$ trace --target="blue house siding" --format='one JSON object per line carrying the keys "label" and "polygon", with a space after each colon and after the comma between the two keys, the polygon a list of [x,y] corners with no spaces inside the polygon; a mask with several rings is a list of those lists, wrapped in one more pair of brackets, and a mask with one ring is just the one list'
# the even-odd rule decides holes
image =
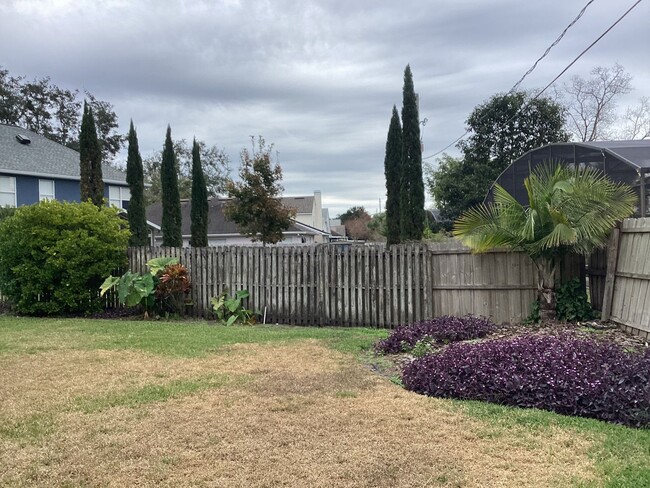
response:
{"label": "blue house siding", "polygon": [[[15,176],[16,180],[16,196],[17,206],[30,205],[39,202],[39,179],[49,179],[30,176],[5,174],[8,176]],[[49,178],[55,182],[55,198],[61,201],[76,202],[80,201],[79,181]]]}
{"label": "blue house siding", "polygon": [[[15,175],[16,183],[16,200],[17,206],[29,205],[39,201],[39,196],[38,179],[28,176]],[[15,176],[13,175],[5,175],[8,176]]]}
{"label": "blue house siding", "polygon": [[[80,190],[79,181],[64,179],[50,178],[11,174],[7,173],[0,173],[0,176],[10,176],[15,178],[16,182],[16,200],[17,206],[30,205],[39,202],[39,179],[49,180],[53,180],[55,185],[55,199],[60,201],[75,202],[80,202]],[[119,185],[112,183],[105,183],[105,189],[104,194],[107,201],[109,197],[109,186],[116,186],[128,188],[128,185]]]}
{"label": "blue house siding", "polygon": [[[0,176],[9,176],[15,179],[15,186],[8,185],[5,179],[0,190],[0,201],[2,205],[15,205],[19,206],[38,203],[40,194],[62,201],[80,202],[80,156],[78,152],[48,139],[32,131],[15,126],[0,123]],[[105,184],[104,196],[109,199],[109,187],[128,188],[125,172],[106,164],[102,164],[102,172]],[[113,202],[125,208],[129,199],[129,191],[113,192]],[[43,185],[42,194],[39,190],[39,179],[54,181],[54,193],[51,185]]]}

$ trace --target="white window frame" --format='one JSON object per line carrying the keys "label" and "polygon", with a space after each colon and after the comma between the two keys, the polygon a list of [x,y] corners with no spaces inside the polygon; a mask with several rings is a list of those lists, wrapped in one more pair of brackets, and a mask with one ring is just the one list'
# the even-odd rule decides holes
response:
{"label": "white window frame", "polygon": [[0,190],[0,194],[5,195],[13,195],[13,204],[8,206],[15,207],[17,206],[16,183],[16,178],[12,176],[0,175],[0,179],[7,179],[9,183],[9,191]]}
{"label": "white window frame", "polygon": [[[122,202],[126,201],[130,201],[130,197],[131,197],[129,188],[115,185],[109,185],[109,205],[115,206],[118,208],[123,209]],[[115,190],[118,193],[115,196]]]}
{"label": "white window frame", "polygon": [[[39,201],[48,200],[56,200],[56,187],[55,180],[51,179],[39,179]],[[45,182],[51,184],[51,193],[44,192],[42,186]]]}

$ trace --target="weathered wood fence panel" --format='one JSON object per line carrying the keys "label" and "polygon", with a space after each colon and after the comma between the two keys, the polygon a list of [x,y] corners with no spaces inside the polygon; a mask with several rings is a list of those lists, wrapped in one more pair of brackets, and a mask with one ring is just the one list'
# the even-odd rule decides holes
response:
{"label": "weathered wood fence panel", "polygon": [[607,270],[603,309],[603,318],[614,321],[646,338],[650,337],[650,258],[650,218],[627,219],[621,224],[620,232],[614,231],[607,263]]}
{"label": "weathered wood fence panel", "polygon": [[250,293],[248,306],[266,317],[267,323],[284,323],[304,325],[369,326],[385,328],[436,316],[472,314],[489,316],[497,322],[518,321],[526,317],[536,296],[536,271],[531,261],[524,254],[499,251],[476,255],[454,241],[435,245],[410,244],[386,248],[382,246],[225,247],[203,248],[130,248],[128,252],[131,271],[146,271],[146,262],[154,257],[175,256],[188,268],[192,285],[193,314],[199,317],[211,317],[210,299],[226,291],[232,293],[246,288]]}

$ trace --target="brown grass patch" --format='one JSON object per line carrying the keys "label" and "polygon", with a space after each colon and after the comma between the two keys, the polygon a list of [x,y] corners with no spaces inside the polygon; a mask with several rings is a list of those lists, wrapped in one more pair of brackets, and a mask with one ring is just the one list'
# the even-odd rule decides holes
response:
{"label": "brown grass patch", "polygon": [[[141,486],[201,486],[264,487],[287,486],[333,487],[356,486],[379,487],[527,487],[566,486],[574,479],[593,479],[593,468],[586,454],[590,441],[560,428],[530,431],[523,428],[499,431],[497,436],[490,426],[449,407],[449,403],[408,393],[337,353],[320,346],[315,340],[285,345],[240,345],[232,347],[227,354],[198,359],[168,359],[136,353],[104,352],[67,354],[59,358],[47,357],[42,364],[34,357],[31,374],[20,370],[20,378],[34,382],[25,389],[30,399],[36,398],[38,385],[47,389],[37,408],[60,403],[53,391],[60,387],[67,397],[95,393],[106,388],[121,388],[124,384],[139,385],[165,378],[189,378],[208,373],[252,375],[255,381],[134,408],[117,407],[91,414],[74,411],[59,411],[56,432],[28,444],[0,437],[0,484],[7,484]],[[34,413],[35,407],[21,396],[19,381],[6,371],[6,360],[0,374],[13,385],[0,387],[3,404],[11,406],[14,415]],[[47,366],[50,385],[38,376]],[[94,382],[93,369],[100,370]]]}

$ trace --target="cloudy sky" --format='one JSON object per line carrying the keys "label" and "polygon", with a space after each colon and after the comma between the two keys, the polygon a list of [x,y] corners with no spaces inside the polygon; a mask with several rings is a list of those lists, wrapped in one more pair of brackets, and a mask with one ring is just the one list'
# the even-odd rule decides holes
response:
{"label": "cloudy sky", "polygon": [[[386,136],[393,104],[401,107],[403,69],[410,62],[420,100],[420,119],[428,119],[422,133],[425,157],[439,151],[463,133],[465,120],[474,107],[496,93],[508,91],[578,13],[588,0],[419,0],[323,0],[317,1],[255,0],[0,0],[0,63],[14,75],[25,75],[29,78],[48,76],[60,87],[85,89],[113,104],[125,133],[131,117],[137,127],[143,158],[161,148],[167,123],[171,125],[173,138],[197,138],[225,149],[237,170],[241,147],[249,145],[250,135],[261,135],[274,144],[284,172],[285,195],[300,195],[322,190],[324,203],[334,215],[353,205],[364,205],[372,214],[385,199],[383,164]],[[593,67],[620,63],[633,77],[634,91],[622,101],[622,106],[650,93],[650,65],[648,61],[650,1],[641,2],[631,13],[567,72],[562,81],[574,75],[587,76]],[[544,87],[572,60],[634,4],[636,0],[594,0],[580,20],[525,81],[523,87],[531,89]]]}

